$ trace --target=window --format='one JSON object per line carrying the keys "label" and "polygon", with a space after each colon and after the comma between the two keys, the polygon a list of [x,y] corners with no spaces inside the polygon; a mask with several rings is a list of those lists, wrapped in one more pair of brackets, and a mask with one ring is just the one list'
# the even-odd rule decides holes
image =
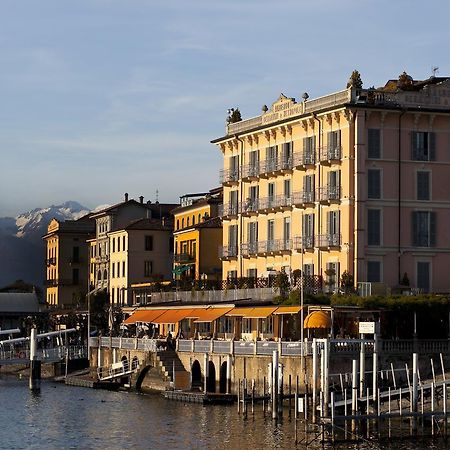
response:
{"label": "window", "polygon": [[123,236],[122,239],[122,247],[123,251],[126,251],[126,236]]}
{"label": "window", "polygon": [[114,278],[115,278],[115,264],[113,261],[111,268],[112,269],[111,272],[111,277]]}
{"label": "window", "polygon": [[118,246],[117,244],[117,251],[119,252],[121,251],[120,247],[120,243],[121,243],[120,237],[118,237],[117,242]]}
{"label": "window", "polygon": [[275,223],[273,219],[269,220],[268,219],[267,225],[268,223],[267,232],[267,240],[269,241],[273,241],[274,239],[274,234],[275,236],[274,229]]}
{"label": "window", "polygon": [[413,245],[419,247],[434,247],[436,244],[436,213],[427,211],[416,211],[412,213],[413,242]]}
{"label": "window", "polygon": [[328,177],[328,200],[339,200],[340,198],[340,172],[339,170],[337,171],[332,171],[328,172],[327,179]]}
{"label": "window", "polygon": [[284,143],[282,146],[282,169],[290,168],[292,163],[292,142],[287,142],[289,143]]}
{"label": "window", "polygon": [[182,228],[184,228],[184,218],[182,218]]}
{"label": "window", "polygon": [[77,268],[73,268],[72,271],[72,277],[73,285],[78,285],[79,283],[79,269]]}
{"label": "window", "polygon": [[314,274],[314,264],[304,264],[303,268],[304,270],[304,276],[307,277],[312,277]]}
{"label": "window", "polygon": [[144,261],[144,275],[145,277],[149,277],[151,276],[153,272],[152,261]]}
{"label": "window", "polygon": [[247,277],[250,278],[255,278],[256,280],[257,276],[257,269],[255,268],[250,268],[252,269],[247,269]]}
{"label": "window", "polygon": [[326,269],[325,274],[327,275],[327,279],[326,284],[328,285],[329,291],[330,292],[335,292],[339,285],[340,276],[339,269],[339,262],[331,262],[326,264]]}
{"label": "window", "polygon": [[276,206],[275,205],[275,183],[272,182],[268,184],[268,207]]}
{"label": "window", "polygon": [[146,235],[145,238],[145,250],[148,251],[152,251],[153,249],[153,236],[151,235]]}
{"label": "window", "polygon": [[238,240],[237,225],[230,225],[228,229],[228,243],[230,254],[231,255],[229,256],[236,255],[237,251],[237,244]]}
{"label": "window", "polygon": [[233,331],[233,321],[232,317],[223,316],[219,318],[218,323],[218,333],[232,333]]}
{"label": "window", "polygon": [[417,262],[417,287],[420,289],[425,293],[430,292],[430,263],[428,262]]}
{"label": "window", "polygon": [[238,180],[239,176],[239,156],[237,155],[230,157],[230,179],[235,181]]}
{"label": "window", "polygon": [[244,334],[248,334],[252,332],[252,328],[251,323],[252,325],[252,320],[248,318],[243,318],[242,321],[242,333]]}
{"label": "window", "polygon": [[327,159],[340,159],[341,136],[340,130],[335,130],[337,131],[328,132],[328,145],[327,152],[328,150]]}
{"label": "window", "polygon": [[327,226],[328,238],[329,240],[328,245],[340,245],[340,215],[339,211],[330,211],[327,215]]}
{"label": "window", "polygon": [[249,175],[255,176],[258,175],[259,169],[259,152],[257,151],[251,151],[249,154]]}
{"label": "window", "polygon": [[283,223],[283,235],[285,247],[285,249],[289,249],[289,242],[291,238],[291,226],[290,219],[289,217],[285,217]]}
{"label": "window", "polygon": [[377,199],[381,198],[381,171],[378,169],[369,169],[368,172],[368,198],[371,199]]}
{"label": "window", "polygon": [[377,246],[381,245],[381,211],[377,209],[368,209],[368,224],[367,228],[368,232],[368,245]]}
{"label": "window", "polygon": [[74,263],[78,263],[80,262],[79,255],[79,248],[78,246],[74,246],[73,248],[72,255],[72,259]]}
{"label": "window", "polygon": [[411,144],[412,150],[412,160],[419,161],[435,161],[435,134],[431,132],[412,132],[411,136],[412,140]]}
{"label": "window", "polygon": [[187,227],[189,227],[190,223],[190,219],[188,216],[186,220],[187,223]]}
{"label": "window", "polygon": [[192,219],[192,225],[195,225],[195,217],[193,214]]}
{"label": "window", "polygon": [[303,177],[303,200],[306,202],[313,202],[315,197],[314,194],[315,183],[314,182],[314,175],[307,175]]}
{"label": "window", "polygon": [[378,261],[367,261],[367,281],[370,282],[381,282],[381,263]]}
{"label": "window", "polygon": [[122,263],[122,277],[125,277],[126,275],[126,266],[125,268],[126,264],[124,260]]}
{"label": "window", "polygon": [[418,171],[417,174],[417,200],[430,200],[430,172],[424,171]]}
{"label": "window", "polygon": [[303,214],[302,231],[302,237],[303,243],[302,241],[303,248],[313,248],[314,244],[314,214]]}
{"label": "window", "polygon": [[284,182],[284,194],[285,198],[290,199],[291,197],[291,180],[289,179],[285,179]]}
{"label": "window", "polygon": [[273,334],[273,330],[274,318],[273,316],[269,316],[269,317],[261,319],[260,318],[261,322],[260,329],[262,334]]}
{"label": "window", "polygon": [[115,239],[113,236],[112,241],[112,252],[115,252]]}
{"label": "window", "polygon": [[230,279],[237,279],[237,271],[235,270],[231,270],[227,272],[227,278]]}
{"label": "window", "polygon": [[251,222],[249,223],[248,224],[248,243],[250,248],[249,249],[253,254],[257,251],[258,231],[258,223],[256,222]]}
{"label": "window", "polygon": [[380,129],[373,129],[369,128],[368,131],[368,158],[371,159],[378,159],[382,156],[381,155]]}
{"label": "window", "polygon": [[302,163],[305,164],[314,164],[315,162],[315,136],[311,136],[313,137],[307,137],[303,138],[303,158]]}
{"label": "window", "polygon": [[235,214],[237,214],[238,208],[238,191],[236,190],[229,192],[229,201],[230,213]]}
{"label": "window", "polygon": [[180,223],[179,219],[177,219],[176,224],[176,229],[179,229],[180,227]]}

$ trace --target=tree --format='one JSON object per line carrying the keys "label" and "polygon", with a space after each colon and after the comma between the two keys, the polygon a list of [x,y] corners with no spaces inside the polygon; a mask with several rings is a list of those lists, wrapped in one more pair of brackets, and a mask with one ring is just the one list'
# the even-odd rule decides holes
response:
{"label": "tree", "polygon": [[354,87],[360,89],[362,88],[363,84],[359,71],[355,70],[354,69],[351,75],[347,84],[347,88]]}
{"label": "tree", "polygon": [[350,274],[348,270],[346,270],[342,273],[340,283],[341,288],[345,294],[346,294],[350,293],[354,291],[354,278],[352,274]]}
{"label": "tree", "polygon": [[228,110],[227,124],[230,124],[238,122],[243,120],[242,119],[241,114],[239,108],[230,108],[232,109]]}

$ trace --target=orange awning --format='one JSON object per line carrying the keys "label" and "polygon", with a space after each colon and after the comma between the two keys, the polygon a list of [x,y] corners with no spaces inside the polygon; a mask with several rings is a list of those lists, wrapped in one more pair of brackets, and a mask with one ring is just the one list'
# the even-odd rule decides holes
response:
{"label": "orange awning", "polygon": [[302,308],[299,306],[281,306],[277,308],[277,309],[273,314],[277,315],[286,314],[296,314],[300,312]]}
{"label": "orange awning", "polygon": [[228,316],[245,317],[247,313],[248,313],[254,309],[253,307],[235,307],[225,314]]}
{"label": "orange awning", "polygon": [[205,322],[211,322],[221,317],[231,310],[232,308],[228,307],[230,308],[210,308],[203,311],[194,322],[198,323]]}
{"label": "orange awning", "polygon": [[314,311],[307,316],[304,321],[304,328],[315,329],[319,328],[326,329],[331,329],[331,318],[326,312],[322,311]]}
{"label": "orange awning", "polygon": [[151,323],[153,320],[168,310],[166,309],[156,309],[152,310],[142,310],[136,311],[129,317],[123,322],[126,324],[133,324],[137,322]]}
{"label": "orange awning", "polygon": [[192,312],[188,314],[185,318],[186,319],[195,319],[199,317],[206,311],[210,308],[207,307],[203,307],[205,308],[196,308],[192,309]]}
{"label": "orange awning", "polygon": [[272,314],[277,310],[277,307],[255,307],[244,316],[246,318],[266,318]]}
{"label": "orange awning", "polygon": [[153,320],[152,319],[152,323],[161,324],[169,324],[176,323],[180,321],[189,316],[191,316],[194,310],[192,309],[172,309],[168,310],[158,317]]}

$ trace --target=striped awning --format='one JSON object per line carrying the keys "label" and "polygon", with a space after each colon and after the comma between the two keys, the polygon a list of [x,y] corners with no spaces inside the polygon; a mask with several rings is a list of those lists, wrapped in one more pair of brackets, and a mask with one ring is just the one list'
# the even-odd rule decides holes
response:
{"label": "striped awning", "polygon": [[177,323],[182,320],[192,315],[194,309],[172,309],[168,310],[153,320],[152,319],[152,323],[159,324],[170,324]]}
{"label": "striped awning", "polygon": [[123,322],[126,324],[133,324],[137,322],[151,323],[155,319],[160,316],[168,310],[166,309],[154,309],[152,310],[142,310],[136,311],[129,317]]}
{"label": "striped awning", "polygon": [[300,312],[302,308],[299,306],[281,306],[277,308],[277,310],[272,314],[276,315],[289,314],[296,314]]}
{"label": "striped awning", "polygon": [[212,322],[216,320],[224,315],[232,309],[233,308],[229,307],[227,308],[210,308],[202,312],[194,322],[197,323],[208,322]]}

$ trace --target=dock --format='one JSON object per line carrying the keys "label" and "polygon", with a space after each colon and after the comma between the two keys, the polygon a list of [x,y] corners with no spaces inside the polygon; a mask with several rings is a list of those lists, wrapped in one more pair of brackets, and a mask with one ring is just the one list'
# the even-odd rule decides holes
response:
{"label": "dock", "polygon": [[187,403],[197,403],[205,405],[220,404],[233,404],[237,400],[237,396],[232,394],[218,393],[210,393],[187,391],[180,391],[174,390],[172,391],[165,391],[163,394],[166,399],[181,401]]}

